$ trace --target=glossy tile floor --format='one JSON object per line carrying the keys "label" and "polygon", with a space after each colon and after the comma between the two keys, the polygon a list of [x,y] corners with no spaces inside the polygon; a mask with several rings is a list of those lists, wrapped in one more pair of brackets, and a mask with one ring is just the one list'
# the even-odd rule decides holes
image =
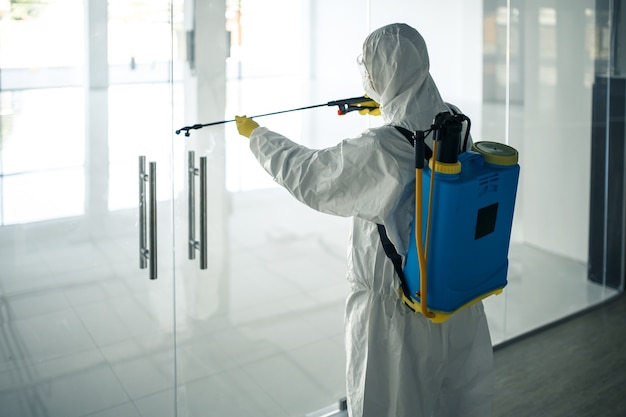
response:
{"label": "glossy tile floor", "polygon": [[[0,309],[0,416],[140,416],[170,415],[173,405],[174,351],[178,357],[179,408],[195,417],[208,408],[217,411],[214,415],[252,415],[297,416],[317,410],[343,395],[343,302],[346,291],[344,259],[348,220],[323,216],[290,203],[290,197],[280,190],[234,194],[229,237],[231,247],[227,289],[221,286],[216,297],[204,297],[201,302],[220,302],[213,314],[194,319],[192,314],[179,313],[175,351],[173,334],[173,307],[167,297],[173,290],[153,285],[171,286],[167,279],[150,282],[144,277],[124,277],[117,268],[136,260],[108,258],[108,242],[56,240],[55,247],[22,254],[26,242],[7,240],[5,228],[0,253],[2,295]],[[602,300],[609,292],[585,280],[586,267],[516,243],[511,250],[510,284],[503,295],[486,300],[494,343],[502,341]],[[102,263],[68,267],[67,259],[95,259],[88,251],[103,253]],[[262,214],[279,207],[280,218]],[[46,242],[32,237],[28,242]],[[50,275],[51,270],[64,272]]]}
{"label": "glossy tile floor", "polygon": [[533,417],[539,415],[543,417],[558,417],[562,416],[581,417],[591,416],[620,417],[626,415],[626,400],[622,388],[626,382],[626,333],[624,325],[626,314],[626,298],[623,294],[597,307],[572,317],[499,349],[495,353],[495,373],[496,387],[493,405],[493,417]]}
{"label": "glossy tile floor", "polygon": [[[128,105],[149,107],[160,94],[139,85],[129,104],[113,89],[107,98],[115,110],[109,132],[117,141],[110,144],[108,179],[84,177],[83,150],[64,153],[52,145],[38,152],[34,142],[26,146],[23,138],[42,137],[46,133],[26,122],[35,102],[58,101],[58,93],[46,91],[11,97],[12,112],[3,116],[2,158],[4,172],[12,174],[2,177],[4,219],[0,231],[0,417],[139,417],[203,416],[302,416],[320,410],[344,396],[343,309],[346,292],[345,259],[349,220],[321,215],[294,201],[285,191],[276,188],[218,194],[227,201],[227,214],[209,219],[209,269],[199,270],[197,260],[187,260],[186,235],[186,197],[176,184],[169,191],[174,197],[159,202],[159,279],[150,281],[146,270],[139,269],[136,207],[136,195],[109,196],[121,183],[124,189],[136,190],[136,154],[140,147],[134,131],[122,141],[119,134],[129,125],[142,125],[136,120],[122,120]],[[586,280],[586,265],[513,241],[510,253],[509,285],[502,295],[485,300],[493,339],[496,344],[604,300],[614,293]],[[49,164],[42,170],[17,165],[32,162],[26,152],[34,149],[38,159]],[[82,99],[70,90],[66,110],[80,111]],[[168,169],[156,153],[167,196]],[[43,183],[19,176],[22,169],[48,181]],[[91,193],[76,195],[91,180]],[[119,149],[125,146],[130,147],[128,159]],[[68,140],[76,142],[82,133],[73,133]],[[101,201],[116,202],[114,209]],[[118,184],[101,187],[110,180]],[[44,189],[44,198],[34,198]]]}

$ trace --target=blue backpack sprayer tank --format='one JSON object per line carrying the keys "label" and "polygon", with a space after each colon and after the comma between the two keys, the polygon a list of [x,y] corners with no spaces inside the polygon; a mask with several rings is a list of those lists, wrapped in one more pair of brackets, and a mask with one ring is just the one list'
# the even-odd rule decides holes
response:
{"label": "blue backpack sprayer tank", "polygon": [[[463,122],[467,123],[465,142],[469,135],[470,120],[464,115],[444,112],[437,115],[430,130],[414,132],[416,184],[415,218],[410,239],[410,244],[403,270],[403,279],[400,295],[407,305],[436,323],[445,322],[454,313],[493,294],[499,294],[507,284],[508,254],[519,173],[518,154],[514,148],[497,142],[476,142],[471,151],[460,152]],[[433,156],[425,167],[425,136],[434,133]]]}

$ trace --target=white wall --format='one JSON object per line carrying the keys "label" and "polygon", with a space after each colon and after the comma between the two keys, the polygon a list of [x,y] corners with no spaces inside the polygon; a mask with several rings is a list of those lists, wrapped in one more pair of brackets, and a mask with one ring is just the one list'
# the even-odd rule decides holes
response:
{"label": "white wall", "polygon": [[480,103],[482,99],[482,37],[483,25],[481,0],[445,0],[436,2],[425,0],[371,0],[371,29],[395,22],[404,22],[416,28],[424,37],[429,50],[431,73],[437,84],[444,100],[454,102],[471,102]]}

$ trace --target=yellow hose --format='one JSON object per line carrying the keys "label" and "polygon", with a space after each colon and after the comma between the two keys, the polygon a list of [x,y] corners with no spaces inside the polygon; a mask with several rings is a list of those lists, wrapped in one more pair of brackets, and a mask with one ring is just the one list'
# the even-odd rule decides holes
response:
{"label": "yellow hose", "polygon": [[437,149],[437,141],[434,141],[433,148],[433,166],[431,172],[429,192],[429,199],[427,219],[427,226],[425,242],[425,253],[424,257],[427,261],[429,250],[430,234],[432,214],[433,194],[435,182],[436,162],[434,155],[436,155]]}
{"label": "yellow hose", "polygon": [[[424,244],[422,234],[423,202],[422,191],[423,187],[422,168],[416,168],[416,207],[415,232],[418,260],[420,272],[420,302],[421,312],[426,318],[431,318],[436,315],[429,311],[427,305],[427,271],[426,252],[424,248]],[[433,189],[435,172],[434,165],[431,171],[431,180],[429,194],[429,204],[427,222],[427,229],[426,242],[427,244],[430,231],[430,223]],[[435,158],[436,144],[435,140],[433,152],[433,158]]]}

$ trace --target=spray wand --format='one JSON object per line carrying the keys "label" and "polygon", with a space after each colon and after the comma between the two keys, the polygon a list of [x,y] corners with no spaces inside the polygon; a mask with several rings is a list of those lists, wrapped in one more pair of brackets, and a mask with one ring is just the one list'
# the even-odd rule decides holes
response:
{"label": "spray wand", "polygon": [[[373,101],[370,97],[362,96],[358,97],[336,100],[321,104],[308,106],[287,110],[278,111],[249,117],[255,118],[279,114],[303,110],[327,106],[329,107],[338,106],[338,115],[344,115],[352,111],[368,109],[374,109],[377,107],[371,106],[361,106],[357,104]],[[231,119],[227,120],[219,121],[203,124],[196,124],[189,126],[182,127],[174,132],[178,135],[183,131],[186,137],[190,137],[190,130],[200,129],[205,127],[218,125],[233,122],[235,122],[235,119]]]}

